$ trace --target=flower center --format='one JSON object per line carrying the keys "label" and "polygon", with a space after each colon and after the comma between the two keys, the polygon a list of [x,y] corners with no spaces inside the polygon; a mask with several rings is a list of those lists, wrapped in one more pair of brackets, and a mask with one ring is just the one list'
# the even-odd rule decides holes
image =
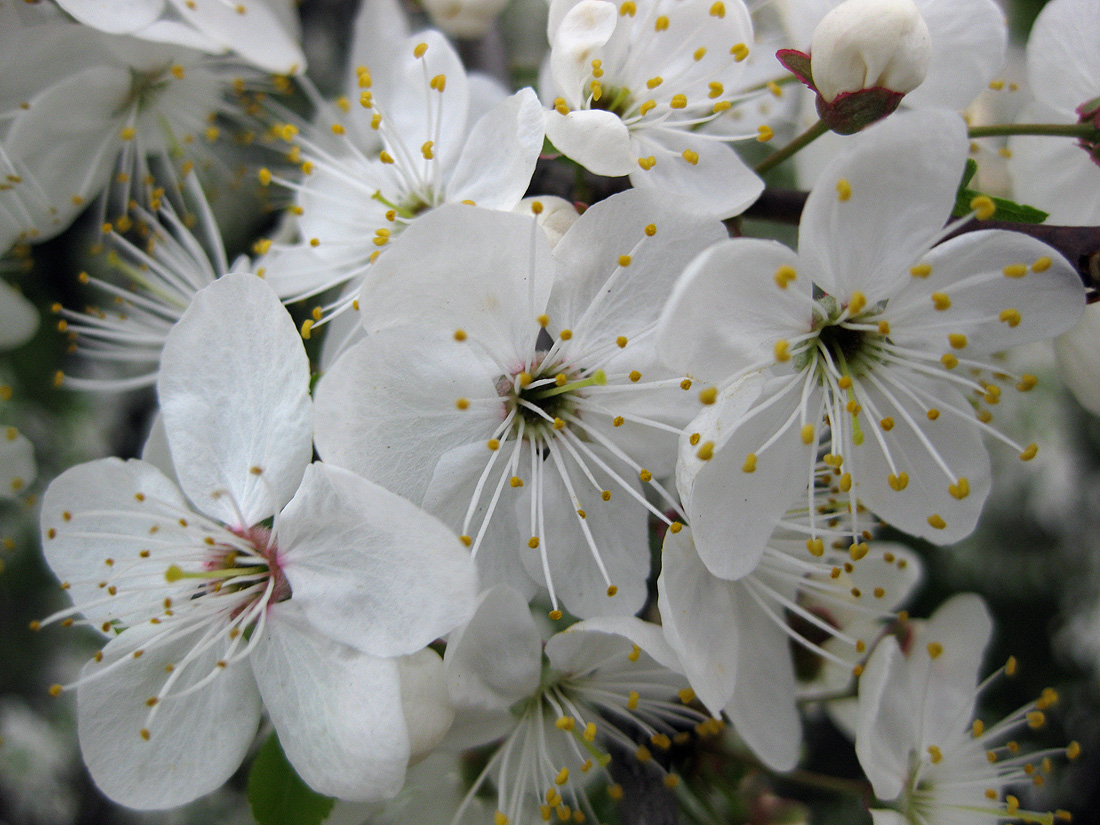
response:
{"label": "flower center", "polygon": [[580,391],[586,387],[607,383],[603,369],[586,376],[583,369],[568,369],[560,361],[550,363],[535,364],[531,372],[522,371],[500,378],[497,383],[498,393],[505,399],[508,412],[516,411],[511,434],[517,438],[522,430],[524,439],[530,442],[543,439],[568,426],[568,421],[578,415],[578,401],[582,396]]}

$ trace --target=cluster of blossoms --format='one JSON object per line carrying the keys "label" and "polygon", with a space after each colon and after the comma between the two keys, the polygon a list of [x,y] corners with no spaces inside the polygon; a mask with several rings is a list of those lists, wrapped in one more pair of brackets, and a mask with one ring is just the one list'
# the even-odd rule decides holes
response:
{"label": "cluster of blossoms", "polygon": [[[969,536],[994,483],[987,443],[1029,462],[1039,448],[1004,432],[992,414],[1005,393],[1030,391],[1038,380],[997,358],[1006,348],[1072,333],[1087,305],[1077,267],[1033,234],[978,225],[998,208],[988,196],[962,197],[971,142],[961,110],[1000,70],[1006,31],[992,0],[853,0],[787,4],[779,21],[735,0],[553,0],[546,11],[546,54],[537,88],[513,89],[467,68],[443,31],[416,29],[388,0],[362,0],[339,93],[329,100],[307,77],[294,4],[286,0],[57,0],[56,4],[0,1],[0,246],[17,251],[60,232],[89,207],[100,230],[81,284],[102,306],[54,308],[77,357],[59,386],[108,394],[156,386],[157,413],[141,459],[104,458],[72,467],[51,481],[41,500],[42,553],[72,604],[32,625],[78,625],[102,636],[102,650],[54,694],[75,692],[81,753],[95,783],[110,799],[141,810],[179,806],[221,787],[269,730],[305,786],[381,823],[399,815],[412,791],[439,796],[419,822],[597,821],[623,790],[623,768],[672,790],[682,783],[674,755],[724,731],[771,772],[792,771],[803,756],[803,707],[821,702],[854,741],[878,825],[1055,820],[1022,805],[1012,786],[1041,783],[1054,752],[1023,752],[1011,733],[1042,725],[1054,691],[988,728],[974,718],[991,618],[978,596],[957,595],[924,622],[902,610],[922,576],[919,554],[878,537],[882,527],[943,546]],[[1072,121],[1069,136],[1019,138],[1020,197],[1082,223],[1097,222],[1100,68],[1071,61],[1073,38],[1097,38],[1098,0],[1054,0],[1037,26],[1030,68],[1045,120]],[[764,173],[831,129],[812,165],[796,248],[742,235],[736,219],[764,193]],[[279,218],[232,263],[216,205],[247,183]],[[601,178],[629,178],[629,189],[588,204],[533,187],[537,165],[564,168],[589,190]],[[0,482],[9,496],[35,481],[31,442],[11,427],[0,451]],[[35,332],[35,311],[0,283],[0,345],[15,346]],[[462,2],[426,4],[448,33],[470,37],[492,21],[493,8]],[[430,789],[458,782],[439,757],[476,752],[480,767],[454,795]],[[813,108],[821,120],[754,168],[750,159]]]}

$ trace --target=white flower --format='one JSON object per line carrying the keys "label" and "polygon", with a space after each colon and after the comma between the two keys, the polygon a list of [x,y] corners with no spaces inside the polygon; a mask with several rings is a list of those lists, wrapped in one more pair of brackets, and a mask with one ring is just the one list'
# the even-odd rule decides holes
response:
{"label": "white flower", "polygon": [[629,176],[633,187],[650,188],[672,197],[679,208],[723,218],[738,214],[757,198],[764,185],[728,145],[729,140],[760,137],[758,133],[736,136],[698,132],[699,128],[748,97],[743,63],[753,42],[751,19],[742,0],[692,0],[676,3],[663,0],[624,0],[620,5],[606,0],[553,0],[547,25],[551,51],[540,85],[540,96],[551,108],[546,114],[546,135],[558,150],[598,175]]}
{"label": "white flower", "polygon": [[315,296],[335,287],[344,287],[339,297],[319,314],[324,321],[335,310],[350,309],[371,263],[420,215],[444,203],[472,202],[490,209],[511,210],[524,195],[543,144],[542,110],[530,88],[508,97],[502,87],[480,75],[468,76],[455,50],[438,31],[407,34],[400,11],[385,3],[366,2],[356,22],[351,71],[344,97],[322,109],[313,126],[284,126],[284,136],[293,142],[292,152],[308,174],[301,184],[262,172],[261,177],[297,190],[296,209],[299,240],[297,244],[262,244],[269,252],[258,264],[279,294],[288,302]]}
{"label": "white flower", "polygon": [[[318,383],[316,440],[322,458],[371,478],[418,503],[459,531],[471,545],[486,585],[505,582],[530,595],[541,583],[558,615],[559,602],[577,616],[637,612],[645,600],[647,515],[670,521],[660,508],[677,506],[658,481],[673,468],[676,438],[695,404],[689,382],[657,366],[652,328],[676,271],[700,248],[726,235],[720,222],[688,218],[636,190],[591,206],[552,250],[536,221],[519,215],[461,206],[442,206],[417,221],[373,268],[359,302],[367,337],[344,353]],[[647,486],[664,502],[658,507],[646,500]]]}
{"label": "white flower", "polygon": [[[598,618],[579,623],[551,637],[545,645],[522,596],[509,587],[496,587],[485,593],[472,621],[449,639],[445,662],[457,716],[451,744],[475,745],[500,739],[455,818],[486,783],[495,785],[497,804],[496,825],[519,825],[556,815],[565,822],[575,810],[588,821],[598,821],[588,795],[595,784],[612,782],[608,766],[615,751],[633,755],[658,776],[665,770],[651,760],[653,750],[665,750],[688,736],[692,726],[702,733],[721,729],[720,724],[686,705],[695,697],[679,671],[679,662],[656,626],[628,616]],[[671,788],[679,778],[665,773],[665,781]],[[612,785],[608,790],[615,797],[622,789]],[[641,745],[635,740],[639,733],[647,738]]]}
{"label": "white flower", "polygon": [[847,0],[827,13],[815,29],[811,45],[813,81],[822,98],[831,103],[839,94],[874,88],[882,88],[906,94],[922,84],[928,70],[931,52],[931,44],[928,29],[914,0]]}
{"label": "white flower", "polygon": [[475,38],[484,35],[507,5],[508,0],[427,0],[424,5],[430,16],[434,25],[452,37],[465,38]]}
{"label": "white flower", "polygon": [[[970,825],[1013,819],[1052,825],[1055,815],[1021,809],[1017,798],[1004,792],[1007,785],[1041,782],[1044,770],[1035,768],[1064,751],[1025,752],[1008,740],[1022,727],[1040,728],[1045,721],[1044,712],[1058,700],[1055,692],[1047,688],[1040,698],[989,727],[974,717],[976,700],[993,676],[978,684],[979,667],[993,626],[984,602],[973,594],[962,594],[946,601],[926,623],[913,623],[901,642],[893,636],[886,637],[875,649],[860,679],[856,753],[878,799],[893,805],[870,809],[875,825],[923,825],[930,822]],[[1073,743],[1065,751],[1072,758],[1080,748]],[[1004,669],[1011,674],[1016,665],[1012,659]]]}
{"label": "white flower", "polygon": [[[1035,384],[1031,376],[1006,377],[988,356],[1015,344],[1057,335],[1075,322],[1084,308],[1083,289],[1073,268],[1051,248],[1022,234],[1000,231],[971,232],[942,243],[967,152],[963,121],[952,114],[925,113],[896,116],[851,139],[850,149],[825,169],[803,212],[798,254],[773,241],[734,239],[712,247],[691,263],[665,308],[657,336],[669,366],[728,377],[720,394],[708,388],[710,402],[682,437],[678,484],[702,559],[715,575],[733,579],[751,571],[779,519],[811,489],[819,456],[842,473],[838,482],[852,509],[854,537],[870,524],[864,507],[905,531],[941,544],[955,541],[971,532],[989,487],[989,460],[981,436],[985,432],[1012,445],[1026,461],[1037,449],[1016,444],[988,424],[1001,392],[997,375],[1025,391]],[[812,508],[807,547],[820,550]]]}
{"label": "white flower", "polygon": [[270,289],[254,276],[230,274],[200,292],[166,341],[158,384],[167,438],[180,486],[146,462],[106,459],[80,465],[59,476],[46,492],[41,516],[45,557],[74,604],[35,626],[79,616],[109,639],[76,682],[82,754],[98,786],[113,799],[138,809],[180,805],[219,786],[235,771],[257,734],[262,702],[296,771],[319,792],[356,800],[391,796],[400,788],[411,749],[396,658],[414,653],[470,616],[476,584],[469,557],[451,532],[409,503],[346,471],[310,462],[312,425],[308,363],[293,324]]}
{"label": "white flower", "polygon": [[151,41],[184,46],[213,53],[233,51],[261,70],[282,74],[295,74],[305,70],[305,58],[299,45],[300,35],[295,4],[286,0],[104,0],[58,0],[58,5],[82,23],[110,34],[124,34]]}
{"label": "white flower", "polygon": [[[169,333],[200,290],[228,272],[245,272],[250,262],[243,256],[229,266],[217,223],[194,174],[190,174],[180,183],[187,196],[185,219],[180,217],[167,198],[157,202],[157,216],[137,206],[132,212],[148,231],[142,247],[115,231],[105,239],[109,248],[108,273],[117,275],[117,279],[81,274],[80,281],[95,287],[105,300],[103,306],[89,306],[82,312],[59,308],[61,330],[69,334],[81,358],[111,366],[116,374],[88,377],[65,374],[62,384],[70,389],[115,391],[154,385],[158,375],[162,349]],[[121,365],[128,374],[116,375]]]}
{"label": "white flower", "polygon": [[[25,493],[37,476],[37,466],[35,461],[33,444],[14,426],[0,424],[0,499],[17,497]],[[0,350],[12,349],[26,343],[37,331],[39,323],[38,310],[23,295],[4,281],[0,280]],[[5,384],[0,387],[0,403],[9,401],[13,393],[12,388]],[[13,258],[5,258],[0,263],[0,271],[6,271],[19,265]]]}
{"label": "white flower", "polygon": [[[792,524],[776,530],[754,572],[734,582],[714,577],[698,557],[689,528],[666,532],[657,598],[665,636],[682,663],[683,670],[703,704],[716,715],[726,711],[739,735],[773,770],[788,771],[797,763],[801,746],[801,724],[796,699],[806,691],[799,689],[798,678],[816,677],[821,687],[839,692],[848,686],[862,659],[914,580],[894,566],[893,546],[854,564],[832,551],[818,559],[805,558],[804,534],[797,527],[806,520],[804,512],[788,514]],[[832,490],[824,486],[813,505],[841,519]]]}

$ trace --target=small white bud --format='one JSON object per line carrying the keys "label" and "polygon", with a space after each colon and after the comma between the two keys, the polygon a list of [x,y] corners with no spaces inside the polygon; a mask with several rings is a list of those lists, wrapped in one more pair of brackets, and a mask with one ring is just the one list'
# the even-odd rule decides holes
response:
{"label": "small white bud", "polygon": [[883,88],[903,94],[913,90],[923,82],[930,62],[931,46],[929,32],[917,6],[910,0],[846,0],[826,15],[815,29],[810,50],[813,80],[822,99],[829,104],[839,95],[870,88]]}

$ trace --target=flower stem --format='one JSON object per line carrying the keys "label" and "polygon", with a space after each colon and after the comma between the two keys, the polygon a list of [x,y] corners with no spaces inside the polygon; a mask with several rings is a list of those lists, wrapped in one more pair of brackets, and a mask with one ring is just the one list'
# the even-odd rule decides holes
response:
{"label": "flower stem", "polygon": [[989,126],[971,127],[968,131],[969,138],[1022,135],[1074,137],[1093,139],[1100,139],[1100,130],[1090,123],[1064,124],[1035,124],[1022,123],[1018,124],[1001,124]]}
{"label": "flower stem", "polygon": [[791,142],[760,162],[753,170],[759,175],[763,175],[830,130],[823,120],[819,120],[801,134],[795,138]]}

